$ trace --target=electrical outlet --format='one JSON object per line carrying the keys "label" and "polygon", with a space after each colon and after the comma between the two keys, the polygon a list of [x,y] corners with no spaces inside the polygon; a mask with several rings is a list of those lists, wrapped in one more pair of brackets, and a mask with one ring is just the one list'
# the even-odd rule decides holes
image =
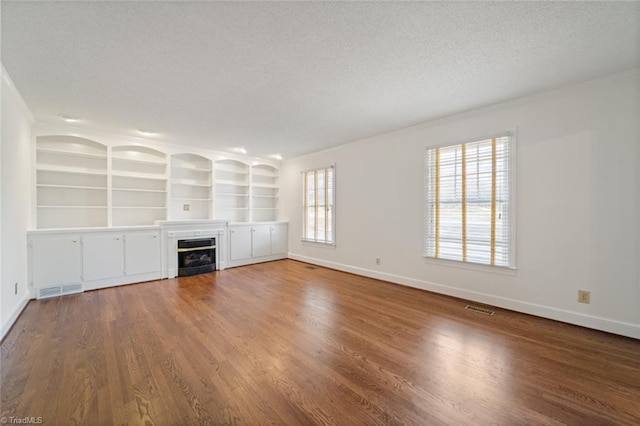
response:
{"label": "electrical outlet", "polygon": [[17,295],[18,291],[18,283],[16,282],[14,286],[14,294]]}
{"label": "electrical outlet", "polygon": [[581,303],[589,304],[590,302],[590,291],[583,290],[579,290],[578,293],[578,302]]}
{"label": "electrical outlet", "polygon": [[380,265],[381,264],[381,260],[380,258],[376,258],[375,261],[376,265]]}
{"label": "electrical outlet", "polygon": [[183,211],[189,211],[190,209],[190,205],[188,204],[183,204]]}

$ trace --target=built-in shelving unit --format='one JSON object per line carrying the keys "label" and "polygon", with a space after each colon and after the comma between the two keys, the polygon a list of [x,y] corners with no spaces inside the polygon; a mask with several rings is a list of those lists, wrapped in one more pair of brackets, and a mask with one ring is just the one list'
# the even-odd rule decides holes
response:
{"label": "built-in shelving unit", "polygon": [[171,189],[170,216],[173,220],[200,219],[212,219],[212,161],[199,155],[185,153],[171,155]]}
{"label": "built-in shelving unit", "polygon": [[111,149],[112,226],[124,226],[151,225],[157,220],[167,220],[167,157],[164,153],[142,146],[116,146]]}
{"label": "built-in shelving unit", "polygon": [[107,146],[90,140],[71,136],[43,136],[36,139],[36,195],[37,229],[80,227],[100,227],[108,225]]}
{"label": "built-in shelving unit", "polygon": [[249,191],[249,179],[250,169],[248,165],[236,160],[226,159],[216,161],[214,167],[215,181],[215,218],[235,222],[246,222],[250,220],[249,201],[250,192]]}
{"label": "built-in shelving unit", "polygon": [[132,137],[104,134],[84,129],[48,124],[34,126],[35,145],[34,150],[35,201],[33,206],[34,228],[45,230],[69,228],[103,228],[154,225],[156,221],[222,220],[236,223],[273,222],[279,219],[279,176],[278,165],[270,160],[253,158],[200,149],[185,152],[184,147],[163,142],[148,141]]}
{"label": "built-in shelving unit", "polygon": [[264,164],[254,164],[251,168],[251,222],[270,221],[275,221],[278,217],[278,206],[279,194],[278,169],[272,166]]}

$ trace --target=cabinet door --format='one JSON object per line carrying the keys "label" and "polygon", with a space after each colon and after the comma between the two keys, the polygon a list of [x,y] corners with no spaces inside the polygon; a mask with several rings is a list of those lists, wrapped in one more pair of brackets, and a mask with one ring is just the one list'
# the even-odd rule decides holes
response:
{"label": "cabinet door", "polygon": [[36,239],[31,240],[31,250],[32,280],[34,288],[43,288],[81,282],[81,255],[79,237],[74,236],[52,238]]}
{"label": "cabinet door", "polygon": [[238,227],[230,227],[230,260],[239,260],[246,259],[251,257],[251,227],[245,226]]}
{"label": "cabinet door", "polygon": [[160,239],[157,233],[142,233],[140,234],[129,234],[125,235],[125,275],[131,275],[156,272],[160,271]]}
{"label": "cabinet door", "polygon": [[267,256],[271,254],[271,233],[269,225],[257,225],[252,227],[252,257],[258,257]]}
{"label": "cabinet door", "polygon": [[83,265],[83,280],[88,281],[119,277],[124,275],[124,255],[122,235],[93,235],[83,237],[82,241]]}
{"label": "cabinet door", "polygon": [[288,229],[287,225],[271,225],[271,254],[275,255],[278,254],[286,254],[288,251]]}

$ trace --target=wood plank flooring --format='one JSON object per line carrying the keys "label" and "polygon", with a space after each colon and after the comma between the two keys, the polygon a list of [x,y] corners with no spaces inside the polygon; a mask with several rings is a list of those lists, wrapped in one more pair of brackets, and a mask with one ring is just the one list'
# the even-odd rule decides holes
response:
{"label": "wood plank flooring", "polygon": [[153,425],[274,424],[284,425],[471,424],[572,424],[577,425],[640,424],[640,341],[497,309],[493,317],[464,310],[465,301],[287,260],[224,270],[199,276],[124,286],[30,303],[1,346],[0,417],[41,417],[44,425],[86,425],[137,424]]}

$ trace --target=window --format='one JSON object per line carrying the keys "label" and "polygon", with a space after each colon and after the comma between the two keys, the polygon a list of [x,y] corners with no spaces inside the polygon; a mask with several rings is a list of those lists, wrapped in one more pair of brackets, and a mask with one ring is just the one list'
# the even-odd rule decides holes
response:
{"label": "window", "polygon": [[303,202],[304,206],[303,211],[303,241],[307,241],[333,245],[335,240],[334,223],[334,201],[335,179],[335,170],[333,166],[303,172]]}
{"label": "window", "polygon": [[515,268],[514,256],[512,183],[513,139],[510,134],[465,143],[427,149],[425,160],[425,248],[425,257]]}

